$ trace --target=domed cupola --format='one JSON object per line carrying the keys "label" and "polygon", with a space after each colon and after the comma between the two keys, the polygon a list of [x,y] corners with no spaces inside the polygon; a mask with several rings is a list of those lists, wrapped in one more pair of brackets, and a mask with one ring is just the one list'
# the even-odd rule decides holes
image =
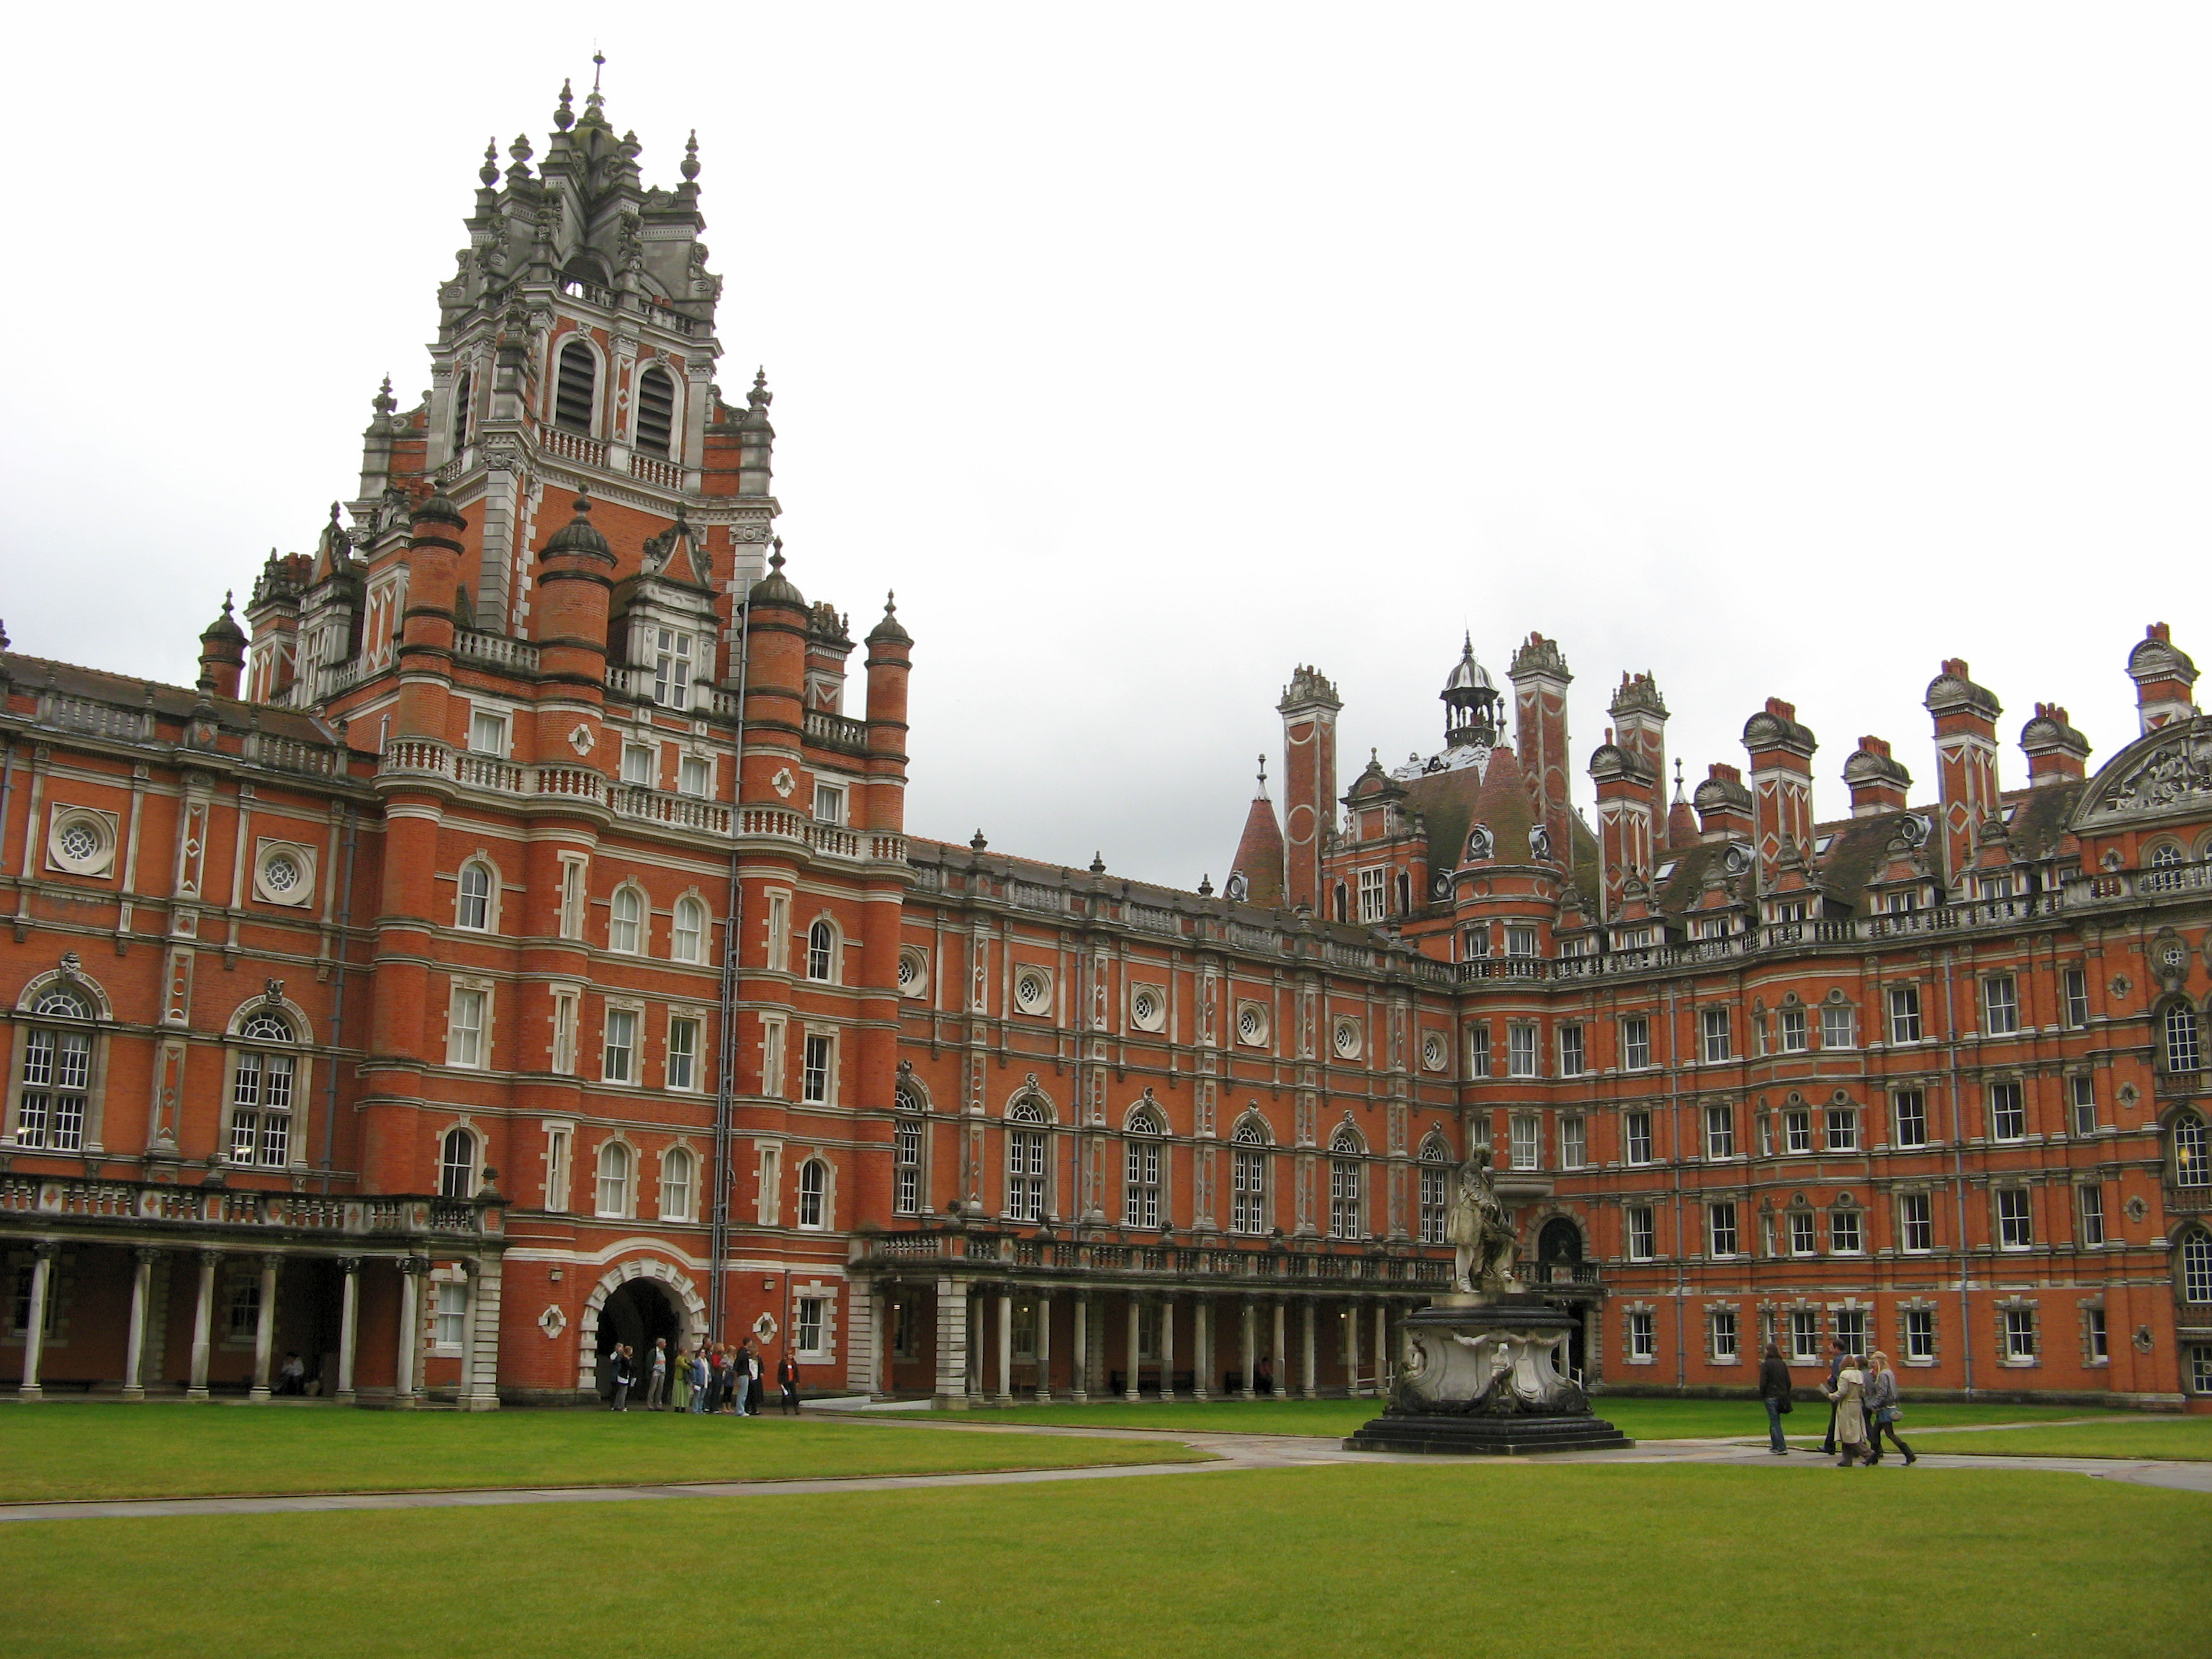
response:
{"label": "domed cupola", "polygon": [[1497,738],[1500,697],[1491,676],[1472,653],[1471,634],[1464,637],[1462,656],[1451,672],[1439,696],[1447,705],[1447,746],[1494,746]]}

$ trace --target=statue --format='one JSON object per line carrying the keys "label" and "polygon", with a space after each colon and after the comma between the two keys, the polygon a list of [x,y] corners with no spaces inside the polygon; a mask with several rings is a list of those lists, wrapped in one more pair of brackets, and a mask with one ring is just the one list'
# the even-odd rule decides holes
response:
{"label": "statue", "polygon": [[1477,1144],[1462,1169],[1457,1190],[1448,1218],[1447,1239],[1455,1247],[1455,1285],[1462,1293],[1497,1296],[1517,1289],[1510,1270],[1516,1243],[1515,1230],[1490,1176],[1491,1152],[1487,1146]]}

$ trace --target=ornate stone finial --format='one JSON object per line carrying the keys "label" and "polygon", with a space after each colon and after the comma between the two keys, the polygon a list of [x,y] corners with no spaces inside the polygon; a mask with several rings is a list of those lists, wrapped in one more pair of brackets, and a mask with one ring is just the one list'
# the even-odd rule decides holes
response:
{"label": "ornate stone finial", "polygon": [[1090,872],[1096,876],[1104,874],[1106,867],[1103,860],[1103,852],[1095,851],[1093,860],[1089,866]]}
{"label": "ornate stone finial", "polygon": [[12,643],[4,628],[4,623],[0,623],[0,650],[6,650],[10,648]]}
{"label": "ornate stone finial", "polygon": [[969,844],[973,852],[981,853],[988,848],[988,842],[984,834],[979,827],[971,838]]}
{"label": "ornate stone finial", "polygon": [[604,54],[595,50],[592,61],[594,65],[594,76],[592,87],[586,100],[586,119],[597,121],[604,126],[603,100],[600,84],[600,73],[605,61]]}
{"label": "ornate stone finial", "polygon": [[392,393],[391,379],[388,374],[383,378],[378,392],[373,400],[373,409],[379,416],[389,416],[396,410],[397,404]]}
{"label": "ornate stone finial", "polygon": [[1211,897],[1214,890],[1208,873],[1202,875],[1200,882],[1198,885],[1197,891],[1200,897]]}
{"label": "ornate stone finial", "polygon": [[499,182],[500,172],[497,161],[497,149],[495,137],[489,139],[483,165],[479,170],[479,180],[487,188],[495,187]]}
{"label": "ornate stone finial", "polygon": [[1267,755],[1263,752],[1258,756],[1258,793],[1260,797],[1265,798]]}
{"label": "ornate stone finial", "polygon": [[756,410],[764,411],[773,400],[773,393],[769,391],[765,379],[764,365],[757,370],[756,380],[748,396],[749,407]]}
{"label": "ornate stone finial", "polygon": [[769,561],[772,572],[781,573],[785,562],[781,537],[776,537],[771,543],[772,550]]}
{"label": "ornate stone finial", "polygon": [[264,1005],[272,1007],[281,1006],[284,1000],[285,981],[275,978],[266,978],[264,981],[264,988],[262,1000]]}
{"label": "ornate stone finial", "polygon": [[695,182],[699,174],[698,148],[696,129],[692,129],[687,140],[684,159],[679,165],[678,172],[687,183]]}
{"label": "ornate stone finial", "polygon": [[564,134],[573,127],[575,118],[573,110],[573,92],[570,80],[565,76],[559,97],[558,106],[553,118],[556,130]]}
{"label": "ornate stone finial", "polygon": [[508,149],[512,162],[507,173],[507,182],[512,185],[529,180],[532,175],[528,163],[533,152],[526,135],[519,134]]}

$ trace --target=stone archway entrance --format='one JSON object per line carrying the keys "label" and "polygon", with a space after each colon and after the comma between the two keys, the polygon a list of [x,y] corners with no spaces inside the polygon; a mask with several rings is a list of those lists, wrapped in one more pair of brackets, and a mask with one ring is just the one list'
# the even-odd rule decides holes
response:
{"label": "stone archway entrance", "polygon": [[651,1373],[651,1358],[655,1340],[665,1341],[671,1363],[682,1346],[685,1324],[681,1310],[660,1282],[646,1277],[627,1281],[609,1296],[599,1310],[595,1347],[597,1386],[602,1398],[611,1398],[612,1352],[618,1343],[628,1345],[633,1352],[636,1383],[632,1391],[632,1403],[644,1405]]}
{"label": "stone archway entrance", "polygon": [[[1537,1236],[1536,1255],[1543,1283],[1572,1282],[1575,1268],[1583,1260],[1583,1241],[1581,1229],[1575,1221],[1566,1216],[1556,1216],[1544,1223]],[[1550,1297],[1552,1304],[1576,1315],[1577,1322],[1570,1337],[1565,1358],[1570,1376],[1579,1383],[1586,1383],[1586,1344],[1587,1304],[1576,1298]]]}

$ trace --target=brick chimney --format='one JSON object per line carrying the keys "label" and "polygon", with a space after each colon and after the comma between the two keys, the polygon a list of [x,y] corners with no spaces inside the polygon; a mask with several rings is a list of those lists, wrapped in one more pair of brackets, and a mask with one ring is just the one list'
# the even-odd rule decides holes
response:
{"label": "brick chimney", "polygon": [[2197,712],[2191,696],[2197,672],[2190,656],[2172,646],[2168,624],[2161,621],[2148,626],[2145,639],[2136,646],[2128,659],[2128,672],[2137,685],[2140,730],[2142,734],[2172,721],[2194,718]]}
{"label": "brick chimney", "polygon": [[1796,721],[1794,704],[1770,696],[1763,710],[1747,721],[1742,738],[1750,762],[1754,850],[1764,890],[1787,842],[1801,858],[1810,856],[1813,826],[1811,757],[1818,746],[1813,732]]}
{"label": "brick chimney", "polygon": [[1965,659],[1947,659],[1928,689],[1924,704],[1933,718],[1939,773],[1940,815],[1936,842],[1946,880],[1955,884],[1975,862],[1978,835],[1984,821],[2001,815],[1997,769],[1996,722],[2002,708],[1992,692],[1972,681]]}
{"label": "brick chimney", "polygon": [[1741,770],[1732,765],[1714,763],[1709,766],[1708,778],[1693,791],[1692,801],[1697,813],[1701,840],[1710,842],[1750,839],[1753,827],[1751,792],[1743,785]]}
{"label": "brick chimney", "polygon": [[1850,791],[1851,813],[1854,817],[1878,816],[1905,810],[1911,779],[1905,766],[1894,760],[1889,743],[1877,736],[1862,736],[1857,750],[1845,762],[1843,776]]}
{"label": "brick chimney", "polygon": [[2086,760],[2091,747],[2085,736],[2069,726],[2068,710],[2055,703],[2036,703],[2034,717],[2023,727],[2019,742],[2029,763],[2029,788],[2036,789],[2086,777]]}

